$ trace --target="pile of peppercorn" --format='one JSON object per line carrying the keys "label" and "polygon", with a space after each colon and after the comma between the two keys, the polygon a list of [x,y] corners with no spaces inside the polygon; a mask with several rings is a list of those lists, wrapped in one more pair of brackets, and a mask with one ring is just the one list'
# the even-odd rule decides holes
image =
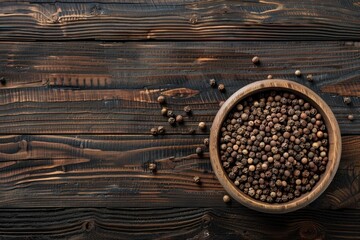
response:
{"label": "pile of peppercorn", "polygon": [[327,130],[322,117],[315,107],[305,100],[289,92],[265,91],[244,99],[234,107],[222,124],[219,142],[220,150],[220,157],[223,167],[231,181],[243,192],[249,196],[262,202],[275,203],[281,203],[290,201],[310,191],[320,179],[321,174],[325,171],[328,160],[328,137]]}

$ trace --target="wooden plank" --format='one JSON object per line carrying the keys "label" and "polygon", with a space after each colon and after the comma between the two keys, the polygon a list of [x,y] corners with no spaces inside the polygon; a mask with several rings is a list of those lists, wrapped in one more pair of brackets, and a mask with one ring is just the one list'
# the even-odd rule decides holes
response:
{"label": "wooden plank", "polygon": [[[225,207],[221,197],[226,193],[212,171],[208,153],[201,157],[194,154],[196,147],[202,145],[203,136],[183,136],[173,135],[155,137],[140,135],[72,135],[62,136],[40,135],[1,136],[0,143],[0,207],[26,208],[31,207]],[[343,153],[339,170],[328,191],[311,205],[315,208],[322,209],[359,208],[360,184],[360,167],[359,163],[360,136],[344,136],[343,141]],[[148,168],[148,163],[157,163],[157,173],[152,173]],[[193,180],[193,176],[201,176],[201,185],[196,184]],[[240,207],[237,203],[233,202],[233,207]]]}
{"label": "wooden plank", "polygon": [[60,0],[55,2],[50,0],[8,1],[1,1],[0,12],[0,25],[2,25],[1,40],[82,40],[87,39],[108,40],[254,40],[339,40],[360,39],[360,8],[360,3],[356,1],[342,1],[330,0],[319,4],[312,1],[270,1],[197,0],[176,1],[172,0],[136,1],[121,1],[116,3],[112,0],[100,0],[87,2],[83,0],[77,1]]}
{"label": "wooden plank", "polygon": [[[178,114],[183,114],[183,106],[190,105],[193,110],[193,117],[185,117],[185,124],[181,127],[167,129],[167,134],[188,134],[190,129],[196,129],[198,122],[205,121],[210,125],[219,108],[218,104],[240,88],[249,83],[266,78],[270,73],[276,78],[293,80],[309,87],[318,93],[330,106],[337,118],[343,134],[360,134],[360,79],[360,50],[357,44],[350,42],[209,42],[205,44],[198,42],[138,42],[116,43],[72,42],[12,43],[0,43],[0,77],[6,78],[6,84],[0,86],[0,134],[140,134],[149,134],[151,127],[162,125],[169,126],[166,118],[160,115],[160,107],[156,100],[161,93],[167,97],[168,106]],[[210,87],[208,81],[212,78],[225,84],[227,91],[223,94]],[[260,66],[254,66],[250,59],[257,54],[261,60]],[[348,105],[343,103],[343,96],[352,96],[352,104]],[[301,69],[303,76],[297,78],[294,74],[295,69]],[[314,82],[310,83],[306,79],[306,74],[313,74]],[[348,114],[353,114],[356,119],[352,122],[347,119]]]}
{"label": "wooden plank", "polygon": [[0,237],[6,239],[22,239],[26,238],[35,239],[226,239],[359,239],[360,219],[360,210],[329,211],[325,210],[303,210],[284,215],[268,215],[245,209],[235,208],[223,208],[219,209],[203,208],[160,208],[148,209],[144,208],[126,209],[86,208],[61,208],[57,209],[51,208],[43,208],[39,209],[1,209],[0,216]]}

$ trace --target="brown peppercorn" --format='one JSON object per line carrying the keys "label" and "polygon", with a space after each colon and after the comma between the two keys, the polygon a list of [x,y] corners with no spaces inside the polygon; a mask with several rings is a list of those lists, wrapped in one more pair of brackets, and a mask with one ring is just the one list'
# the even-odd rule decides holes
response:
{"label": "brown peppercorn", "polygon": [[166,100],[164,96],[159,96],[157,99],[158,103],[163,104],[164,104]]}
{"label": "brown peppercorn", "polygon": [[343,99],[344,103],[349,105],[351,102],[351,98],[349,97],[344,97]]}
{"label": "brown peppercorn", "polygon": [[220,84],[218,85],[218,89],[220,92],[224,92],[225,90],[225,85],[224,84]]}
{"label": "brown peppercorn", "polygon": [[200,177],[198,176],[194,176],[193,180],[194,180],[195,183],[199,184],[200,182]]}
{"label": "brown peppercorn", "polygon": [[200,122],[198,125],[198,127],[202,130],[206,130],[206,123],[204,122]]}
{"label": "brown peppercorn", "polygon": [[191,109],[190,106],[186,106],[184,107],[184,111],[186,114],[190,114],[191,113]]}
{"label": "brown peppercorn", "polygon": [[172,117],[171,116],[168,120],[168,121],[170,125],[174,125],[176,121],[176,119]]}
{"label": "brown peppercorn", "polygon": [[203,153],[203,149],[201,147],[197,147],[196,150],[196,154],[198,155],[202,155]]}
{"label": "brown peppercorn", "polygon": [[155,171],[157,167],[158,166],[154,163],[149,163],[148,168],[150,169],[148,170]]}
{"label": "brown peppercorn", "polygon": [[158,133],[162,135],[163,134],[165,133],[165,128],[163,126],[159,126],[157,130]]}
{"label": "brown peppercorn", "polygon": [[312,74],[308,74],[307,77],[306,77],[309,82],[312,82],[313,81],[313,77]]}
{"label": "brown peppercorn", "polygon": [[209,138],[205,138],[204,140],[204,144],[205,146],[209,146]]}
{"label": "brown peppercorn", "polygon": [[216,80],[215,79],[211,79],[210,78],[209,83],[211,87],[215,87],[216,85]]}
{"label": "brown peppercorn", "polygon": [[231,199],[229,195],[225,195],[223,196],[223,200],[225,203],[229,203],[231,200]]}
{"label": "brown peppercorn", "polygon": [[156,136],[158,134],[158,130],[155,128],[151,128],[150,131],[153,136]]}
{"label": "brown peppercorn", "polygon": [[268,75],[267,78],[268,79],[272,79],[274,77],[272,75]]}
{"label": "brown peppercorn", "polygon": [[172,110],[168,110],[167,113],[167,117],[175,117],[175,115]]}
{"label": "brown peppercorn", "polygon": [[300,70],[296,70],[295,73],[296,76],[299,77],[300,77],[302,73],[301,72]]}
{"label": "brown peppercorn", "polygon": [[348,120],[353,121],[354,120],[354,116],[351,114],[349,115],[348,116]]}
{"label": "brown peppercorn", "polygon": [[260,62],[260,60],[258,56],[254,56],[252,59],[252,63],[255,64],[259,64]]}
{"label": "brown peppercorn", "polygon": [[176,122],[181,123],[183,122],[183,116],[181,115],[177,115],[176,118]]}
{"label": "brown peppercorn", "polygon": [[168,110],[168,108],[164,107],[161,109],[161,113],[163,116],[167,116]]}

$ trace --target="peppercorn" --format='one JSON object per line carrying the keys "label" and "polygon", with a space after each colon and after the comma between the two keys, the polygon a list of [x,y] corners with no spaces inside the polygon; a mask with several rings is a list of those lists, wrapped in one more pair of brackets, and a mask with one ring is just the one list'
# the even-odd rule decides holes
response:
{"label": "peppercorn", "polygon": [[172,117],[171,116],[168,120],[168,121],[170,125],[174,125],[176,121],[176,119]]}
{"label": "peppercorn", "polygon": [[312,82],[313,81],[313,77],[312,74],[308,74],[307,77],[306,77],[309,82]]}
{"label": "peppercorn", "polygon": [[267,78],[268,79],[272,79],[274,77],[272,75],[268,75]]}
{"label": "peppercorn", "polygon": [[203,149],[201,147],[197,147],[196,150],[196,154],[198,155],[202,155],[203,153]]}
{"label": "peppercorn", "polygon": [[186,106],[184,107],[184,111],[186,114],[190,114],[191,113],[191,109],[190,106]]}
{"label": "peppercorn", "polygon": [[216,85],[216,80],[215,79],[211,79],[210,78],[209,83],[211,87],[215,87]]}
{"label": "peppercorn", "polygon": [[166,100],[164,96],[159,96],[157,99],[157,100],[160,104],[164,104]]}
{"label": "peppercorn", "polygon": [[164,134],[165,132],[165,128],[163,126],[159,126],[157,130],[158,133],[160,134]]}
{"label": "peppercorn", "polygon": [[209,146],[209,138],[205,138],[204,140],[204,144],[205,146]]}
{"label": "peppercorn", "polygon": [[164,107],[161,109],[161,113],[163,116],[167,116],[168,110],[168,108]]}
{"label": "peppercorn", "polygon": [[177,115],[176,118],[176,122],[181,123],[183,122],[183,116],[181,115]]}
{"label": "peppercorn", "polygon": [[200,182],[200,177],[198,176],[194,176],[193,180],[194,180],[195,183],[199,184]]}
{"label": "peppercorn", "polygon": [[224,195],[223,198],[223,200],[225,203],[229,203],[231,200],[230,196],[226,195]]}
{"label": "peppercorn", "polygon": [[150,131],[153,136],[156,136],[158,134],[158,130],[155,128],[151,128],[151,130]]}
{"label": "peppercorn", "polygon": [[202,130],[206,130],[206,123],[204,122],[200,122],[198,125],[198,127]]}
{"label": "peppercorn", "polygon": [[300,77],[302,73],[301,72],[300,70],[296,70],[295,73],[296,76],[299,77]]}
{"label": "peppercorn", "polygon": [[172,110],[168,110],[167,113],[167,117],[175,117],[175,115],[173,111]]}
{"label": "peppercorn", "polygon": [[259,64],[260,60],[258,56],[254,56],[252,59],[252,63],[255,64]]}
{"label": "peppercorn", "polygon": [[225,90],[225,85],[224,84],[220,84],[218,85],[218,89],[220,92],[224,92]]}
{"label": "peppercorn", "polygon": [[344,103],[349,105],[351,102],[351,98],[349,97],[344,97],[343,99]]}
{"label": "peppercorn", "polygon": [[351,114],[349,115],[348,116],[348,120],[353,121],[354,120],[354,116]]}
{"label": "peppercorn", "polygon": [[157,167],[158,166],[154,163],[149,163],[148,168],[150,169],[148,170],[155,171]]}

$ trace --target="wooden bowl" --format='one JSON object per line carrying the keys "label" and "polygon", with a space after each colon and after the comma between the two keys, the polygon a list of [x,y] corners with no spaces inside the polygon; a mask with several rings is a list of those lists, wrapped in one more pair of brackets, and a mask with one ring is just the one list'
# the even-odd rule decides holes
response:
{"label": "wooden bowl", "polygon": [[[328,105],[314,92],[308,88],[295,82],[279,79],[258,81],[242,88],[232,95],[222,106],[218,112],[212,124],[210,138],[210,157],[212,166],[218,179],[227,192],[236,200],[242,204],[252,209],[267,213],[284,213],[294,211],[304,207],[309,204],[321,195],[329,185],[336,173],[340,161],[341,151],[341,136],[339,127],[335,117]],[[224,170],[220,160],[219,141],[219,136],[221,125],[235,105],[248,96],[267,90],[284,90],[295,94],[310,102],[318,111],[322,115],[327,128],[329,141],[328,158],[329,158],[325,172],[321,175],[319,180],[311,191],[286,203],[265,203],[252,198],[237,188],[234,184],[228,177]]]}

